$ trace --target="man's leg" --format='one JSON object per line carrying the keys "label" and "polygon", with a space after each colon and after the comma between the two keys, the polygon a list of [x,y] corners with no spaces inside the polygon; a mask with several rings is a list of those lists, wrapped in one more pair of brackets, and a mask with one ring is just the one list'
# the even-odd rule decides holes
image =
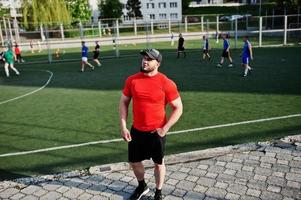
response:
{"label": "man's leg", "polygon": [[138,162],[132,163],[131,162],[129,163],[132,168],[135,175],[138,181],[138,186],[130,197],[129,199],[131,200],[135,200],[139,199],[144,195],[149,192],[149,188],[148,188],[146,183],[145,182],[144,178],[145,170],[143,164],[140,162]]}
{"label": "man's leg", "polygon": [[81,63],[81,70],[83,73],[85,65],[83,61]]}
{"label": "man's leg", "polygon": [[145,172],[144,166],[141,162],[138,162],[134,163],[130,163],[130,167],[131,166],[136,177],[138,181],[140,181],[144,180],[144,176]]}
{"label": "man's leg", "polygon": [[9,64],[7,63],[6,62],[4,66],[5,70],[6,76],[9,77]]}
{"label": "man's leg", "polygon": [[15,71],[15,72],[18,76],[20,74],[18,70],[16,68],[15,69],[13,64],[10,64],[10,68],[14,71]]}
{"label": "man's leg", "polygon": [[94,66],[87,61],[85,61],[85,65],[86,64],[92,68],[93,70],[94,68]]}
{"label": "man's leg", "polygon": [[163,159],[163,161],[162,164],[156,164],[155,162],[154,175],[155,175],[156,189],[161,190],[163,186],[165,178],[166,170],[165,164]]}

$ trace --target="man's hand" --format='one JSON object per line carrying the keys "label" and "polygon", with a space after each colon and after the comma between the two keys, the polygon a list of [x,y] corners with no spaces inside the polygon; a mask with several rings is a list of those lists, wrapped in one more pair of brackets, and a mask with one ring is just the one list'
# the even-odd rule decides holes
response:
{"label": "man's hand", "polygon": [[121,135],[123,139],[127,142],[130,142],[132,140],[129,130],[126,128],[121,130]]}
{"label": "man's hand", "polygon": [[154,131],[153,132],[153,133],[157,133],[160,137],[164,137],[167,133],[168,131],[169,130],[163,127],[162,128],[158,128]]}

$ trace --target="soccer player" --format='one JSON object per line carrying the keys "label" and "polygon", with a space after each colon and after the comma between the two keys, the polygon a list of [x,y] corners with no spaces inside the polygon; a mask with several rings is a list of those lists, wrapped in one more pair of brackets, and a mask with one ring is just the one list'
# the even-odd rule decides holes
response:
{"label": "soccer player", "polygon": [[14,51],[16,55],[16,61],[19,62],[24,62],[24,61],[21,55],[21,50],[16,42],[15,45]]}
{"label": "soccer player", "polygon": [[6,75],[7,77],[11,76],[9,74],[9,68],[10,68],[18,75],[20,75],[19,71],[14,67],[14,60],[16,60],[16,56],[12,50],[10,45],[7,50],[7,51],[4,52],[3,59],[5,62],[4,66]]}
{"label": "soccer player", "polygon": [[209,61],[211,58],[209,54],[209,41],[208,39],[204,34],[203,39],[203,54],[202,58],[204,62],[207,57]]}
{"label": "soccer player", "polygon": [[178,43],[177,58],[181,57],[180,56],[180,53],[183,53],[184,55],[184,59],[186,56],[186,54],[184,46],[184,41],[185,41],[181,33],[179,35]]}
{"label": "soccer player", "polygon": [[233,63],[230,53],[230,46],[229,35],[227,34],[222,34],[223,44],[223,49],[222,56],[220,62],[217,66],[218,67],[222,67],[223,63],[225,58],[228,58],[230,62],[231,63],[227,66],[229,67],[233,67]]}
{"label": "soccer player", "polygon": [[250,59],[253,60],[253,55],[251,42],[250,44],[248,36],[244,36],[243,38],[243,42],[244,42],[242,54],[241,53],[242,59],[242,65],[244,68],[244,74],[241,76],[245,77],[251,73],[252,69],[249,65]]}
{"label": "soccer player", "polygon": [[84,41],[82,41],[82,57],[81,68],[81,72],[84,72],[85,65],[87,65],[91,67],[93,71],[95,67],[88,62],[88,47],[86,46]]}
{"label": "soccer player", "polygon": [[[138,181],[138,186],[129,199],[134,200],[139,199],[144,195],[150,191],[144,179],[145,171],[142,161],[146,159],[152,159],[154,163],[154,174],[156,186],[156,190],[154,200],[161,200],[162,196],[161,191],[163,186],[166,170],[164,162],[164,152],[167,132],[178,120],[182,114],[183,107],[181,99],[175,83],[163,74],[158,71],[162,58],[160,52],[154,49],[141,51],[140,53],[143,57],[141,67],[141,72],[135,74],[127,78],[120,101],[119,112],[120,110],[120,121],[121,135],[124,140],[128,142],[128,159],[131,166]],[[131,100],[133,101],[133,125],[130,131],[127,128],[127,121],[129,105]],[[173,109],[168,119],[166,116],[166,103]]]}
{"label": "soccer player", "polygon": [[97,40],[95,43],[96,44],[95,49],[93,52],[94,52],[93,59],[93,61],[97,63],[98,66],[101,66],[101,64],[99,60],[98,59],[100,51],[100,46]]}

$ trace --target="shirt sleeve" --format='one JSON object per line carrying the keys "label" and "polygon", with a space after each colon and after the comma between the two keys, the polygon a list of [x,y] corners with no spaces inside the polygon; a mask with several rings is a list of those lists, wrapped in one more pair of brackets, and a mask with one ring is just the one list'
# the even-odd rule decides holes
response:
{"label": "shirt sleeve", "polygon": [[176,85],[173,81],[168,79],[165,84],[165,96],[167,103],[169,103],[176,99],[180,96]]}
{"label": "shirt sleeve", "polygon": [[132,97],[131,88],[131,83],[132,79],[130,78],[128,78],[125,83],[125,85],[122,92],[123,92],[124,95],[128,97]]}

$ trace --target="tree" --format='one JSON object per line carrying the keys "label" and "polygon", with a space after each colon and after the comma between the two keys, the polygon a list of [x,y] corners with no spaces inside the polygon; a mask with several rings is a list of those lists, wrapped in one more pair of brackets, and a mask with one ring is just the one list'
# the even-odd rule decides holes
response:
{"label": "tree", "polygon": [[91,20],[92,12],[89,5],[89,0],[63,0],[66,2],[68,10],[69,10],[72,18],[72,23],[76,23],[80,21],[87,21]]}
{"label": "tree", "polygon": [[1,3],[0,4],[0,14],[1,18],[3,16],[9,15],[10,10],[8,9],[10,8],[6,8],[2,6],[4,5]]}
{"label": "tree", "polygon": [[100,17],[103,18],[120,18],[122,15],[123,14],[122,9],[123,5],[121,4],[119,0],[100,0],[98,6],[98,7],[100,11]]}
{"label": "tree", "polygon": [[25,0],[23,1],[22,10],[23,20],[25,28],[34,28],[39,27],[40,23],[47,24],[53,24],[55,23],[60,24],[58,23],[69,24],[70,22],[71,18],[64,1],[62,0]]}
{"label": "tree", "polygon": [[141,4],[140,0],[128,0],[126,6],[126,8],[128,11],[127,15],[130,17],[142,17],[142,14],[140,8],[141,8]]}

